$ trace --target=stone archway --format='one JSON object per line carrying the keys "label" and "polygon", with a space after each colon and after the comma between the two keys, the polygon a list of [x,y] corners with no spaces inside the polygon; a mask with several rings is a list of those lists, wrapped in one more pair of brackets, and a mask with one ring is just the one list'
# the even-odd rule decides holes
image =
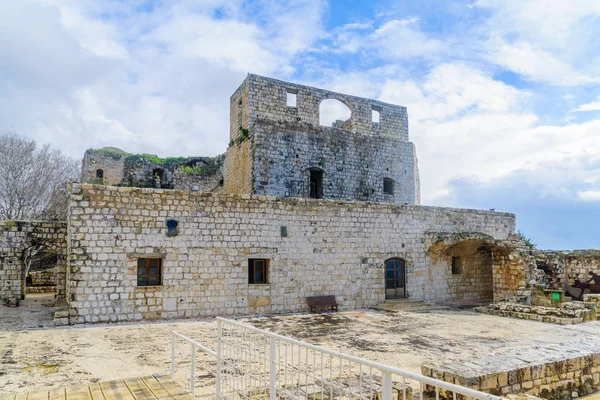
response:
{"label": "stone archway", "polygon": [[498,240],[488,235],[477,233],[460,233],[456,234],[438,234],[433,237],[432,243],[427,253],[432,265],[436,265],[444,273],[446,296],[446,300],[498,301],[515,296],[519,288],[525,285],[528,279],[530,262],[522,247],[522,243],[518,240]]}
{"label": "stone archway", "polygon": [[21,282],[21,300],[25,299],[28,294],[37,293],[49,293],[58,295],[57,290],[57,277],[60,263],[66,261],[54,250],[42,244],[33,244],[23,250],[23,276]]}
{"label": "stone archway", "polygon": [[67,300],[66,291],[67,271],[66,267],[67,261],[66,222],[0,221],[0,301],[8,304],[17,305],[25,294],[25,282],[28,270],[38,261],[42,263],[45,256],[56,256],[56,267],[57,305],[64,305]]}

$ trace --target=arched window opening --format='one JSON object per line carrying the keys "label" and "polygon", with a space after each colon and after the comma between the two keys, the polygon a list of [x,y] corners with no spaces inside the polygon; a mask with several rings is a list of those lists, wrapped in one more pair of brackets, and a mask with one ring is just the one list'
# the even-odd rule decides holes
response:
{"label": "arched window opening", "polygon": [[407,297],[406,286],[406,264],[404,260],[399,258],[391,258],[385,261],[385,299],[392,299],[403,298]]}
{"label": "arched window opening", "polygon": [[155,187],[160,188],[164,183],[164,170],[161,168],[154,168],[152,172],[153,182]]}
{"label": "arched window opening", "polygon": [[351,117],[351,110],[345,104],[338,100],[332,99],[326,99],[321,102],[319,108],[319,122],[321,126],[330,126],[345,129],[350,129]]}
{"label": "arched window opening", "polygon": [[316,199],[323,199],[323,171],[319,169],[312,169],[308,171],[310,174],[309,178],[310,186],[310,190],[309,197]]}
{"label": "arched window opening", "polygon": [[373,106],[372,109],[372,122],[376,124],[379,124],[381,115],[381,111],[382,111],[381,107],[375,106]]}

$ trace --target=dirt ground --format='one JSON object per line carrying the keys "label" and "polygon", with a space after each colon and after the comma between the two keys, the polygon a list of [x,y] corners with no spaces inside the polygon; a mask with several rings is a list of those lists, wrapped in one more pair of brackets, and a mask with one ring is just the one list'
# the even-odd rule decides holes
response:
{"label": "dirt ground", "polygon": [[[576,342],[586,338],[598,337],[600,333],[600,321],[580,325],[562,326],[479,314],[468,310],[448,309],[425,312],[388,312],[371,310],[307,315],[296,315],[241,319],[243,321],[264,329],[322,346],[414,372],[419,372],[422,363],[442,360],[463,360],[498,354],[516,353],[529,348],[559,347],[563,344]],[[52,308],[37,306],[12,308],[0,307],[0,394],[23,392],[36,388],[53,387],[126,378],[170,371],[170,331],[175,330],[214,349],[217,325],[215,320],[191,320],[171,322],[50,327]],[[187,346],[178,345],[177,377],[184,383],[188,373]],[[199,370],[210,357],[198,355]]]}

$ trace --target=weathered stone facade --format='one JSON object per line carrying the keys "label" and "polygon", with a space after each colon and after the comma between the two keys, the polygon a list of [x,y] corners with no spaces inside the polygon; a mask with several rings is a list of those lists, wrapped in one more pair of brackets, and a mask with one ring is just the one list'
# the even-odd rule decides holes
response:
{"label": "weathered stone facade", "polygon": [[[132,154],[113,148],[86,151],[81,174],[84,184],[72,184],[68,225],[55,232],[62,264],[57,273],[58,296],[69,303],[69,316],[60,311],[60,322],[101,322],[306,311],[306,296],[335,295],[342,308],[351,309],[374,306],[388,297],[404,297],[426,301],[496,301],[513,297],[533,278],[536,266],[515,233],[514,214],[419,206],[419,179],[415,148],[408,138],[407,108],[249,74],[231,98],[230,133],[231,141],[226,155],[214,158],[160,158],[146,154]],[[352,116],[329,127],[319,126],[319,104],[326,99],[337,99],[348,106]],[[22,296],[23,278],[12,263],[4,263],[0,272],[9,277],[4,296]],[[28,245],[27,240],[6,239],[1,243],[15,261]],[[401,278],[394,279],[394,296],[387,293],[386,262],[401,266]],[[295,94],[297,103],[288,107],[285,97]],[[19,236],[11,226],[6,237]],[[379,114],[378,122],[371,118],[374,111]],[[255,277],[255,263],[262,269]],[[37,233],[35,222],[30,228]]]}
{"label": "weathered stone facade", "polygon": [[42,246],[48,252],[57,255],[56,268],[56,279],[58,290],[58,299],[60,303],[65,301],[67,251],[66,235],[67,231],[67,224],[63,222],[0,221],[0,301],[15,303],[25,295],[25,286],[24,251],[34,246]]}
{"label": "weathered stone facade", "polygon": [[[418,167],[414,145],[408,139],[407,108],[373,100],[356,97],[249,74],[245,81],[231,97],[230,120],[230,146],[228,150],[225,171],[225,192],[240,194],[255,194],[294,197],[312,197],[330,199],[357,200],[403,204],[420,204]],[[351,112],[350,120],[329,127],[319,126],[319,105],[325,99],[336,99],[347,105]],[[319,178],[319,196],[311,195],[311,171],[317,171],[323,176]],[[296,106],[288,106],[285,101],[289,92],[297,96]],[[381,117],[377,123],[372,120],[372,111],[377,111]],[[388,190],[384,190],[384,178],[392,182]]]}
{"label": "weathered stone facade", "polygon": [[149,154],[132,154],[116,148],[90,149],[85,152],[82,164],[82,172],[81,181],[87,183],[110,185],[116,186],[149,187],[169,189],[191,190],[206,192],[221,191],[223,186],[223,155],[214,158],[206,157],[176,157],[162,158]]}
{"label": "weathered stone facade", "polygon": [[[404,205],[393,205],[321,200],[287,199],[259,196],[196,193],[150,189],[73,185],[69,220],[71,323],[289,312],[307,310],[305,296],[335,294],[343,309],[351,309],[372,306],[384,300],[384,261],[392,257],[399,257],[407,261],[407,291],[411,298],[431,301],[453,299],[458,295],[446,290],[450,259],[431,262],[426,252],[439,238],[431,232],[480,232],[493,240],[506,240],[514,231],[514,215],[503,213]],[[137,258],[153,257],[162,259],[162,285],[137,287]],[[268,259],[268,279],[266,284],[249,284],[248,261],[253,258]],[[168,237],[165,224],[166,219],[178,220],[179,235]],[[485,297],[494,292],[492,279],[486,277]],[[287,236],[282,238],[282,226],[286,226]],[[478,288],[476,294],[464,298],[478,297],[482,295]]]}
{"label": "weathered stone facade", "polygon": [[553,278],[557,279],[561,282],[565,281],[572,285],[576,280],[587,281],[590,277],[588,272],[593,272],[600,275],[600,250],[577,250],[573,251],[535,251],[534,253],[538,269],[543,270],[549,278]]}

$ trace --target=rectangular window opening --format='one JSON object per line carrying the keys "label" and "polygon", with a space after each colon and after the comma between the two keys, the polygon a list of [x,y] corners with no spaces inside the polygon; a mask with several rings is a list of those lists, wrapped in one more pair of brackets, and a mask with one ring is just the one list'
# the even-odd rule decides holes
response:
{"label": "rectangular window opening", "polygon": [[137,286],[158,286],[162,285],[162,258],[139,258],[137,261]]}
{"label": "rectangular window opening", "polygon": [[393,179],[388,178],[384,178],[383,183],[383,190],[384,194],[394,195],[394,183]]}
{"label": "rectangular window opening", "polygon": [[248,266],[249,284],[266,284],[269,282],[268,277],[269,259],[248,259]]}
{"label": "rectangular window opening", "polygon": [[287,106],[290,107],[297,107],[297,91],[291,90],[292,89],[287,89]]}
{"label": "rectangular window opening", "polygon": [[380,122],[380,118],[381,108],[379,107],[373,106],[372,109],[372,122],[377,124]]}
{"label": "rectangular window opening", "polygon": [[457,256],[453,256],[451,262],[452,274],[455,275],[461,274],[461,258]]}
{"label": "rectangular window opening", "polygon": [[323,199],[323,171],[319,170],[311,170],[310,173],[310,198],[317,199]]}

